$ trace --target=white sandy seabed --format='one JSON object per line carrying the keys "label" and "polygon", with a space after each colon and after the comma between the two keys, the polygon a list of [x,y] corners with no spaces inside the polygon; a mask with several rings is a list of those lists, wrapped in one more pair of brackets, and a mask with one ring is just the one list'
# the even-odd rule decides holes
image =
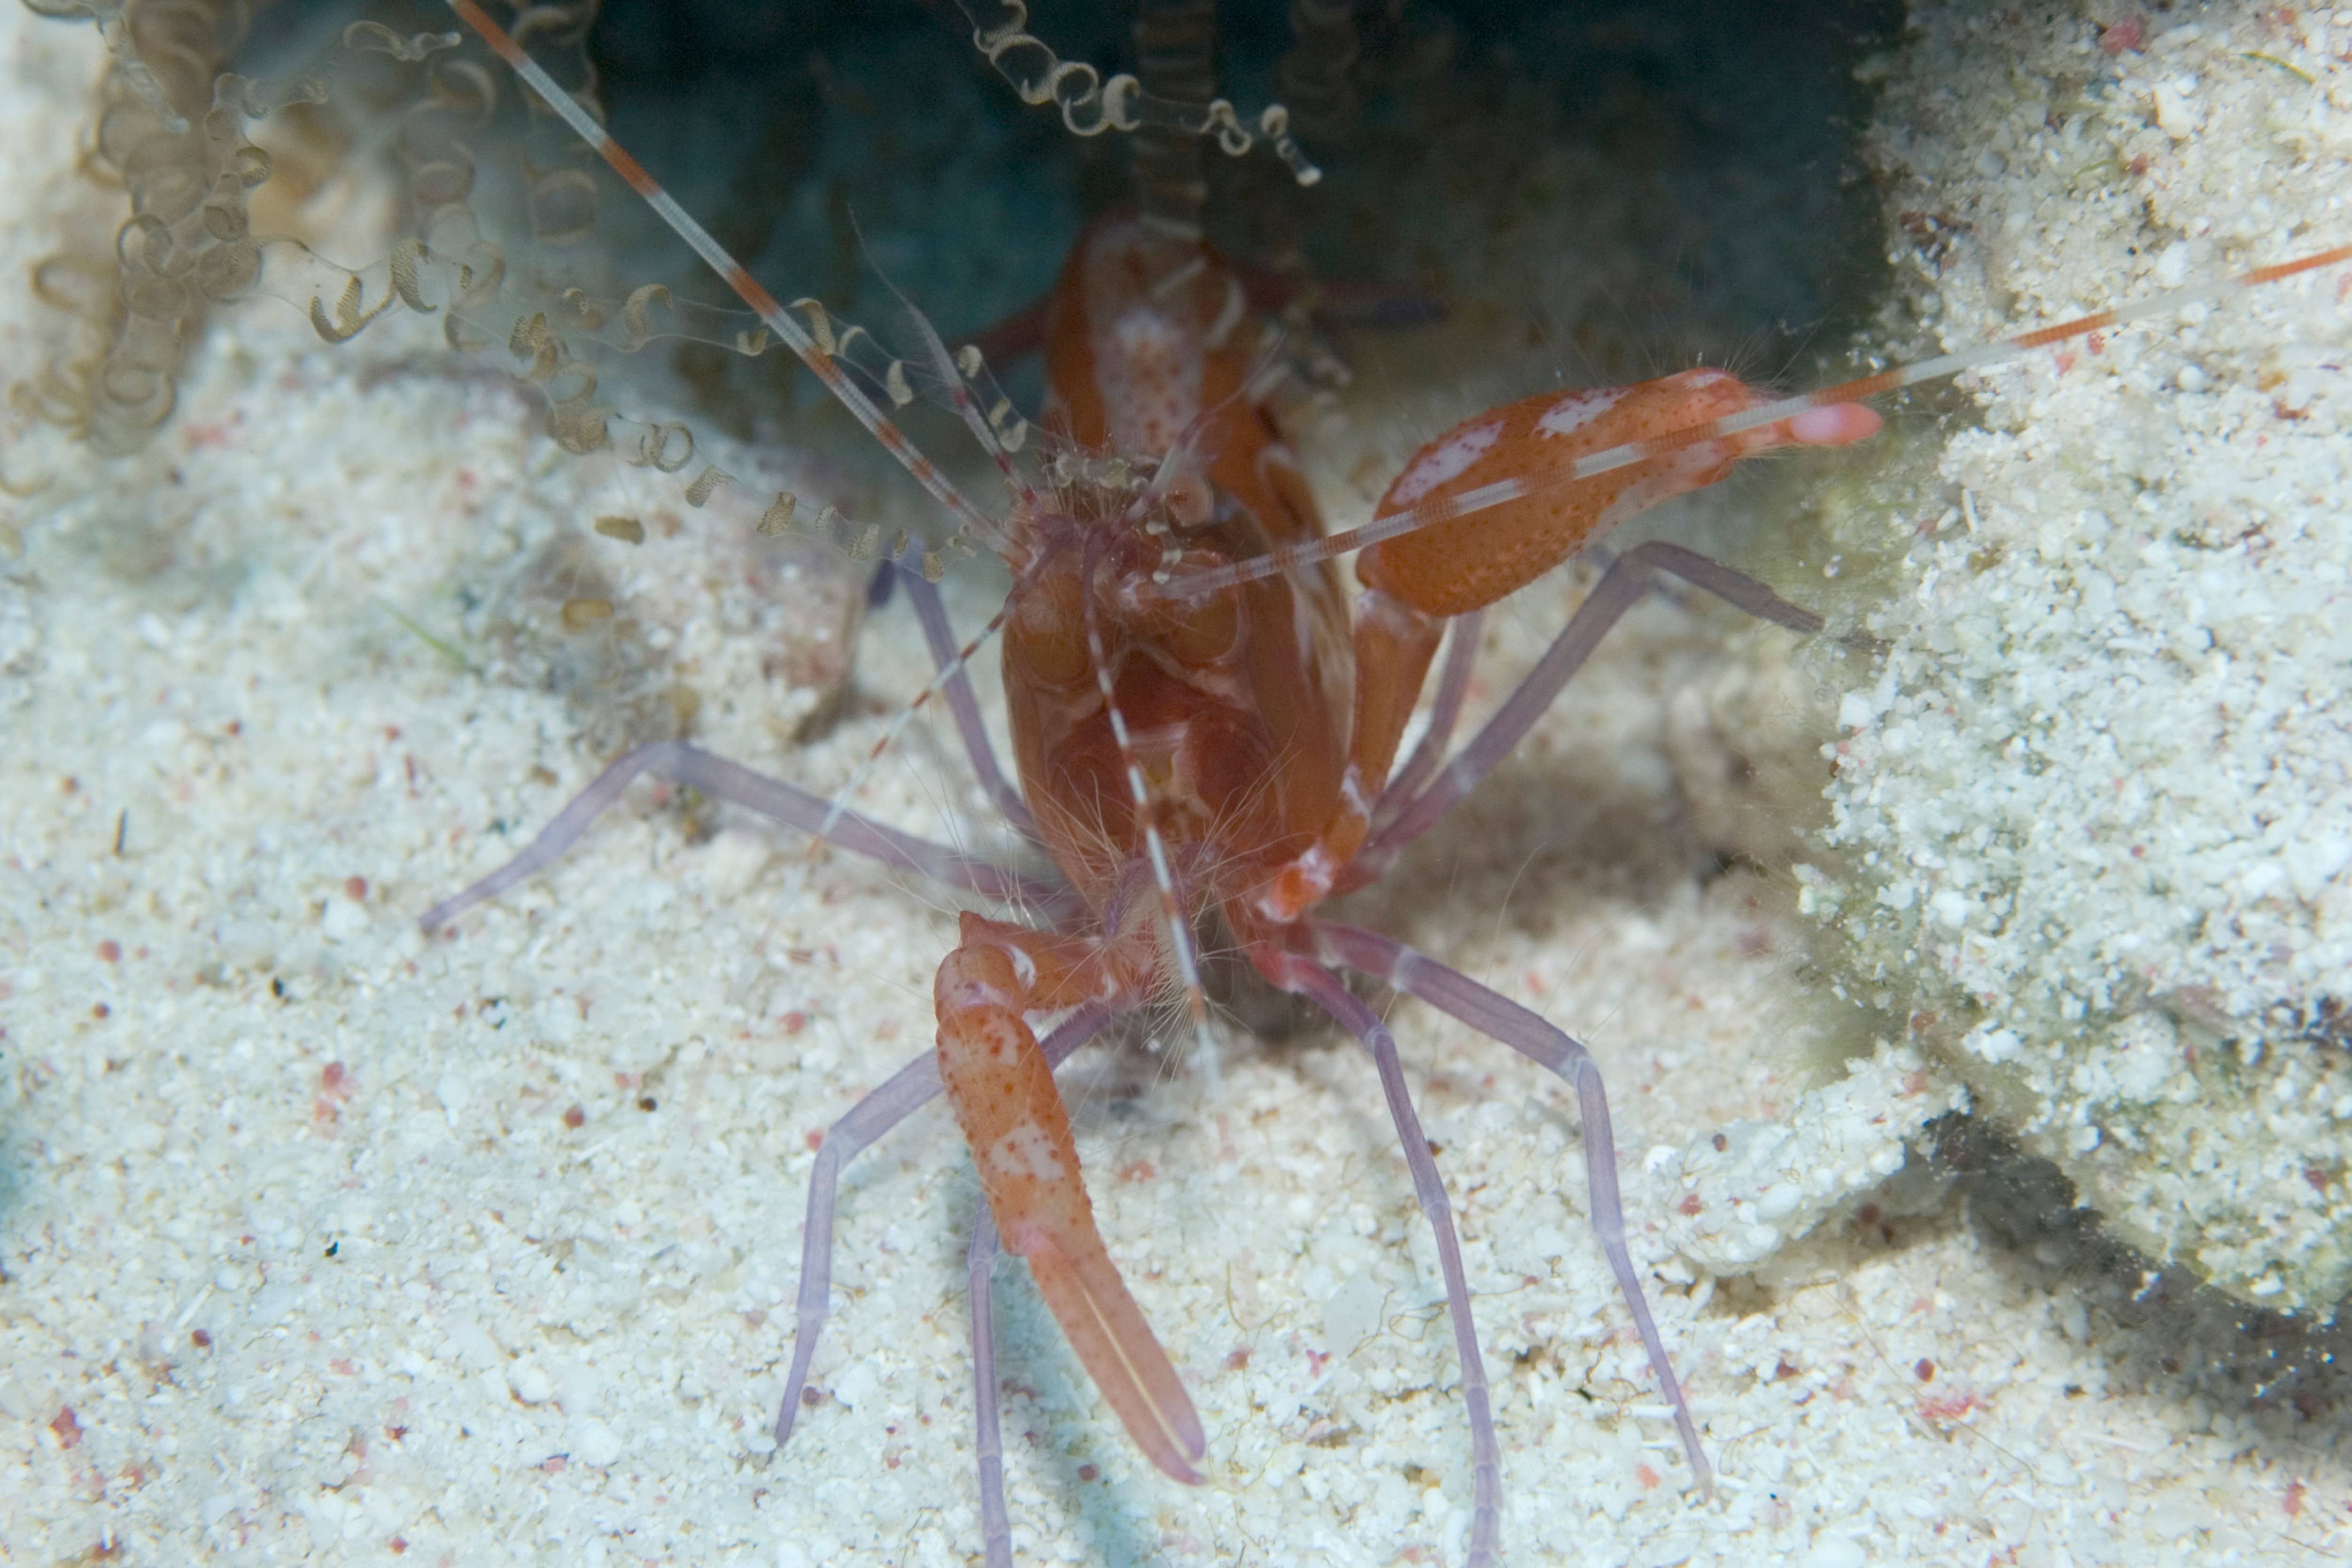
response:
{"label": "white sandy seabed", "polygon": [[[974,1192],[947,1116],[935,1106],[871,1153],[847,1186],[820,1403],[782,1456],[766,1436],[790,1337],[802,1203],[815,1133],[929,1040],[929,974],[953,928],[944,900],[839,856],[820,858],[731,817],[706,842],[641,791],[555,873],[427,942],[414,915],[509,852],[593,771],[562,700],[459,671],[382,608],[444,603],[449,581],[612,506],[603,478],[552,452],[520,396],[471,374],[415,374],[397,322],[336,351],[271,308],[217,320],[173,426],[140,458],[79,466],[16,519],[24,543],[0,577],[0,1561],[855,1563],[963,1563],[979,1547],[960,1266]],[[1460,1215],[1504,1446],[1507,1554],[1517,1563],[2318,1562],[2352,1551],[2351,1491],[2329,1427],[2140,1387],[2106,1318],[1989,1247],[1905,1155],[1897,1131],[1958,1100],[1898,1055],[1808,1100],[1782,1163],[1808,1173],[1723,1279],[1668,1247],[1664,1222],[1703,1188],[1682,1172],[1718,1129],[1757,1148],[1806,1089],[1801,1062],[1766,1039],[1797,934],[1760,879],[1680,879],[1663,689],[1700,662],[1720,626],[1650,605],[1479,807],[1362,911],[1592,1039],[1614,1090],[1637,1252],[1722,1479],[1697,1500],[1586,1225],[1573,1104],[1559,1087],[1413,1005],[1393,1013]],[[1182,1078],[1130,1099],[1083,1092],[1083,1140],[1106,1232],[1191,1384],[1213,1438],[1208,1485],[1187,1491],[1153,1476],[1108,1423],[1013,1269],[1002,1276],[1011,1509],[1024,1561],[1372,1564],[1462,1560],[1468,1452],[1431,1251],[1363,1058],[1314,1037],[1234,1054],[1214,1092]],[[98,63],[92,37],[0,7],[7,191],[0,336],[13,368],[39,347],[23,268],[78,194],[63,133]],[[751,702],[707,704],[699,732],[714,748],[830,789],[919,679],[908,623],[888,611],[859,647],[857,700],[825,741],[789,751]],[[917,731],[861,804],[929,832],[970,805],[946,740]],[[1570,795],[1610,806],[1532,861],[1528,825]],[[1908,1108],[1839,1118],[1840,1096]],[[1538,586],[1532,624],[1574,590]]]}

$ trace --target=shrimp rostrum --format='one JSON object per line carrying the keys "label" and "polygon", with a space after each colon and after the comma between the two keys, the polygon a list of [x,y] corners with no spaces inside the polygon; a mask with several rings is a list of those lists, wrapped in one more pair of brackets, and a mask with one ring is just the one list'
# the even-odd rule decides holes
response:
{"label": "shrimp rostrum", "polygon": [[[821,1143],[808,1202],[795,1339],[775,1435],[789,1439],[826,1314],[836,1184],[847,1159],[941,1091],[967,1139],[985,1199],[970,1249],[980,1480],[988,1560],[1010,1563],[992,1340],[991,1267],[998,1247],[1020,1257],[1077,1358],[1141,1451],[1171,1479],[1198,1483],[1210,1440],[1174,1367],[1097,1232],[1055,1068],[1112,1019],[1181,995],[1204,1032],[1195,925],[1212,915],[1261,976],[1326,1012],[1371,1054],[1443,1272],[1473,1447],[1471,1563],[1493,1563],[1499,1548],[1500,1457],[1451,1205],[1387,1026],[1340,978],[1349,970],[1424,1001],[1560,1076],[1579,1096],[1592,1220],[1702,1489],[1710,1470],[1626,1245],[1605,1090],[1584,1047],[1540,1016],[1401,942],[1321,915],[1325,900],[1370,882],[1509,752],[1616,618],[1664,572],[1799,631],[1820,623],[1754,581],[1671,544],[1647,543],[1620,555],[1537,667],[1478,733],[1446,758],[1468,682],[1480,612],[1644,507],[1720,479],[1741,457],[1776,445],[1840,445],[1874,431],[1877,416],[1851,403],[1807,405],[1759,422],[1763,399],[1725,373],[1698,370],[1628,388],[1549,394],[1484,414],[1432,441],[1403,468],[1378,511],[1417,525],[1363,552],[1351,597],[1332,558],[1358,536],[1330,538],[1265,405],[1239,279],[1202,240],[1129,216],[1098,221],[1076,245],[1045,310],[1046,461],[1024,472],[938,337],[918,321],[929,368],[1003,474],[1011,501],[1000,515],[966,499],[893,427],[863,387],[473,6],[452,3],[632,184],[648,195],[974,540],[1003,557],[1012,584],[998,621],[1017,795],[994,762],[937,593],[905,550],[891,558],[917,605],[976,772],[1059,873],[1053,886],[891,828],[679,742],[644,747],[615,762],[515,859],[424,917],[433,929],[551,863],[637,774],[653,772],[988,901],[1047,911],[1037,926],[969,911],[935,978],[937,1044],[843,1117]],[[1402,767],[1397,754],[1441,643],[1451,637],[1426,731]]]}

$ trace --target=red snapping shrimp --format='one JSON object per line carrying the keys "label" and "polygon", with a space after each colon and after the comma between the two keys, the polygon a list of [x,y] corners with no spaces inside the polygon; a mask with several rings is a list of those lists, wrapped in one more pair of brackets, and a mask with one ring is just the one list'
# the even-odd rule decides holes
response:
{"label": "red snapping shrimp", "polygon": [[[1720,479],[1741,457],[1778,445],[1838,445],[1871,435],[1878,418],[1848,398],[1971,363],[1964,355],[1796,399],[1769,403],[1721,372],[1691,372],[1632,388],[1547,395],[1478,416],[1425,447],[1391,489],[1372,530],[1329,540],[1251,386],[1238,280],[1205,247],[1114,220],[1081,239],[1047,310],[1048,423],[1071,447],[1042,493],[1016,473],[934,336],[928,350],[974,432],[996,455],[1014,494],[1009,515],[994,519],[953,490],[814,343],[583,114],[565,117],[669,218],[969,531],[1004,556],[1014,580],[1000,623],[1022,803],[1008,810],[1050,853],[1068,887],[1045,889],[678,743],[643,749],[614,763],[517,859],[425,917],[433,927],[546,865],[637,773],[654,769],[876,858],[998,900],[1032,896],[1059,915],[1045,930],[968,914],[935,983],[939,1045],[845,1117],[823,1145],[811,1194],[794,1356],[777,1432],[788,1438],[825,1313],[835,1183],[845,1160],[943,1087],[971,1148],[988,1204],[971,1254],[982,1502],[990,1561],[1008,1561],[986,1265],[999,1241],[1024,1258],[1073,1348],[1142,1450],[1175,1479],[1195,1481],[1207,1440],[1186,1393],[1096,1230],[1053,1068],[1114,1014],[1147,1007],[1176,981],[1200,1012],[1192,922],[1213,910],[1268,980],[1315,1000],[1373,1055],[1446,1280],[1475,1450],[1471,1562],[1495,1560],[1500,1521],[1499,1457],[1451,1212],[1386,1026],[1338,980],[1335,966],[1370,973],[1460,1018],[1561,1075],[1581,1098],[1594,1220],[1702,1483],[1707,1467],[1625,1250],[1604,1095],[1589,1055],[1541,1018],[1397,942],[1316,915],[1324,897],[1367,882],[1500,761],[1655,571],[1673,572],[1756,614],[1806,630],[1819,623],[1752,581],[1673,546],[1645,545],[1621,558],[1516,695],[1432,782],[1459,709],[1475,626],[1457,628],[1428,737],[1402,771],[1391,771],[1446,618],[1472,616],[1643,507]],[[950,702],[969,721],[971,702],[935,595],[908,574]],[[452,3],[561,113],[570,102],[466,0]],[[1352,621],[1328,555],[1368,542]],[[982,777],[1007,795],[975,721],[963,723]],[[1032,1020],[1060,1016],[1041,1042]]]}

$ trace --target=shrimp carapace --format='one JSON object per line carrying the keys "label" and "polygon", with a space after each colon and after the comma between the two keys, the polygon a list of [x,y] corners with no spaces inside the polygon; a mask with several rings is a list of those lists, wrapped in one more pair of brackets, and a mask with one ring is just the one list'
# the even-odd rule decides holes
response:
{"label": "shrimp carapace", "polygon": [[1016,521],[1016,580],[1005,618],[1003,663],[1011,726],[1024,786],[1050,852],[1099,911],[1118,897],[1142,846],[1129,763],[1139,769],[1170,846],[1222,845],[1213,883],[1191,886],[1194,906],[1219,901],[1319,830],[1338,798],[1348,726],[1347,607],[1335,573],[1324,569],[1267,583],[1275,591],[1186,598],[1162,588],[1169,572],[1244,559],[1321,532],[1312,500],[1268,414],[1251,394],[1252,355],[1244,352],[1239,285],[1213,251],[1158,236],[1139,219],[1110,218],[1080,237],[1047,305],[1045,426],[1076,450],[1049,508]]}

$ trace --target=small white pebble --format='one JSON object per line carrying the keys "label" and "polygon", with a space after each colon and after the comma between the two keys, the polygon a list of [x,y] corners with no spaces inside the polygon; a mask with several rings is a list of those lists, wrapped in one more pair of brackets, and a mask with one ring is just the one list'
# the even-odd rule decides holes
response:
{"label": "small white pebble", "polygon": [[1386,1295],[1375,1282],[1360,1275],[1345,1279],[1326,1301],[1324,1310],[1325,1330],[1331,1354],[1345,1358],[1378,1328]]}
{"label": "small white pebble", "polygon": [[605,1422],[591,1419],[578,1423],[572,1433],[571,1458],[583,1464],[601,1468],[610,1466],[621,1458],[625,1449],[620,1436]]}
{"label": "small white pebble", "polygon": [[1801,1568],[1866,1568],[1869,1560],[1862,1546],[1850,1539],[1824,1534],[1817,1539],[1801,1561]]}
{"label": "small white pebble", "polygon": [[554,1394],[554,1384],[546,1372],[535,1361],[526,1358],[515,1363],[507,1369],[507,1382],[516,1398],[528,1406],[544,1403]]}
{"label": "small white pebble", "polygon": [[2286,874],[2300,901],[2313,904],[2347,863],[2352,863],[2352,838],[2327,837],[2304,842],[2299,851],[2286,860]]}
{"label": "small white pebble", "polygon": [[367,912],[358,902],[339,896],[327,900],[321,917],[321,931],[329,942],[342,943],[355,940],[365,933],[370,923]]}
{"label": "small white pebble", "polygon": [[1969,1034],[1962,1042],[1965,1047],[1989,1063],[1998,1065],[2018,1056],[2023,1049],[2024,1042],[2016,1033],[2005,1028],[1981,1026]]}
{"label": "small white pebble", "polygon": [[2081,1475],[2062,1449],[2054,1447],[2044,1451],[2037,1467],[2040,1478],[2045,1484],[2054,1487],[2070,1487],[2078,1483]]}
{"label": "small white pebble", "polygon": [[578,1005],[570,997],[551,995],[543,999],[532,1009],[531,1020],[541,1040],[552,1046],[560,1047],[571,1045],[580,1034],[581,1023]]}
{"label": "small white pebble", "polygon": [[2155,121],[2167,135],[2176,141],[2184,141],[2195,135],[2204,121],[2204,108],[2194,100],[2184,96],[2173,83],[2163,83],[2154,88],[2151,92]]}
{"label": "small white pebble", "polygon": [[2175,378],[2176,384],[2182,392],[2191,394],[2203,393],[2210,384],[2210,378],[2201,368],[2194,364],[2184,364],[2178,372]]}

